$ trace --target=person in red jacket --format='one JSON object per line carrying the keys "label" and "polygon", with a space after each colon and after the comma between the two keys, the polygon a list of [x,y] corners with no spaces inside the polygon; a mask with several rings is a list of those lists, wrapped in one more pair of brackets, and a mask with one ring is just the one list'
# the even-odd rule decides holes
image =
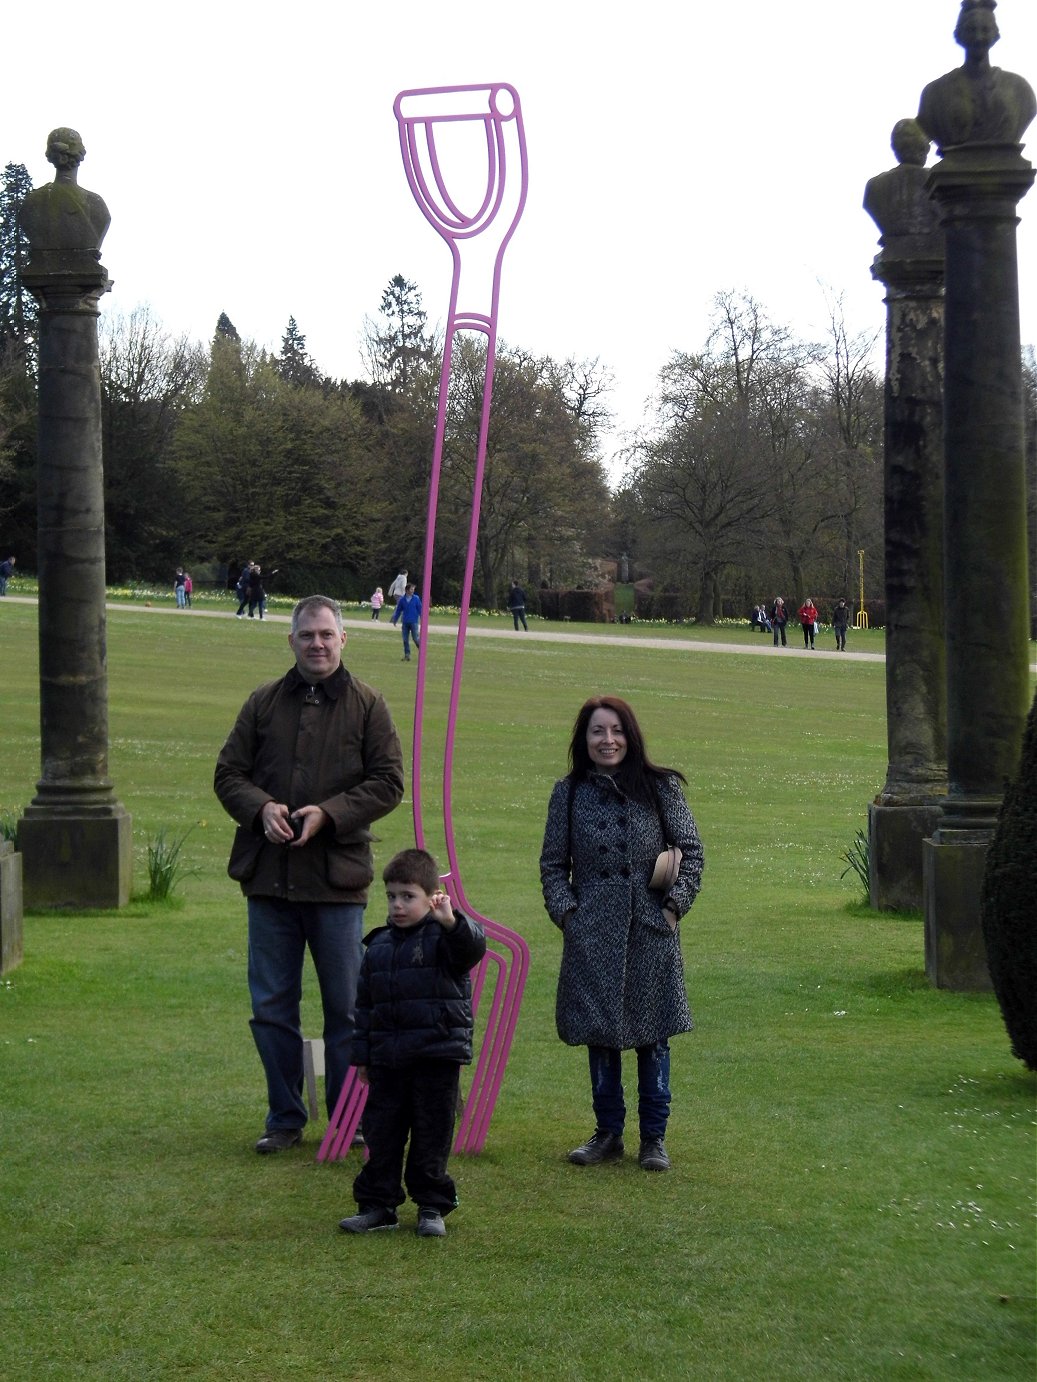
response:
{"label": "person in red jacket", "polygon": [[805,648],[814,649],[818,611],[813,603],[812,598],[808,596],[797,612],[803,631]]}

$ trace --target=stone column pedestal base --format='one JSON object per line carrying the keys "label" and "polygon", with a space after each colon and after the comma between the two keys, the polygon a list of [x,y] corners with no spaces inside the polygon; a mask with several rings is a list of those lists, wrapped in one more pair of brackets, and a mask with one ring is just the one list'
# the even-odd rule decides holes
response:
{"label": "stone column pedestal base", "polygon": [[992,991],[981,924],[981,898],[989,836],[975,834],[972,838],[944,843],[931,838],[923,841],[923,861],[926,974],[935,987],[959,992]]}
{"label": "stone column pedestal base", "polygon": [[877,910],[921,910],[924,904],[922,842],[933,834],[939,822],[940,810],[938,805],[903,805],[871,803],[868,814],[870,905]]}
{"label": "stone column pedestal base", "polygon": [[129,903],[132,875],[132,821],[129,814],[123,811],[109,815],[91,816],[23,816],[18,825],[19,846],[23,857],[25,905],[30,908],[103,909],[121,907]]}
{"label": "stone column pedestal base", "polygon": [[4,840],[0,842],[0,976],[21,963],[23,956],[23,911],[22,858],[10,841]]}

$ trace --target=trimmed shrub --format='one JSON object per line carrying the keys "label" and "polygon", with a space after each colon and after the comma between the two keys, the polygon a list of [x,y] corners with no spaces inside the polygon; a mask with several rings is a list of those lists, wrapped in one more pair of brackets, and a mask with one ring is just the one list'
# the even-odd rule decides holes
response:
{"label": "trimmed shrub", "polygon": [[997,826],[987,855],[982,900],[982,925],[990,974],[1014,1054],[1031,1070],[1037,1071],[1037,850],[1037,698],[1027,720],[1018,775],[1006,791]]}

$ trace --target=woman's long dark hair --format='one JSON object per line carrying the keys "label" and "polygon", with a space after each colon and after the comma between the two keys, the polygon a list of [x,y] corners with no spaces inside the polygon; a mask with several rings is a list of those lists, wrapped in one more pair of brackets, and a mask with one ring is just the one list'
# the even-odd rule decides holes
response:
{"label": "woman's long dark hair", "polygon": [[627,742],[627,752],[613,778],[626,796],[632,797],[646,805],[656,805],[655,780],[675,775],[682,783],[687,780],[679,770],[655,764],[647,756],[643,734],[631,706],[620,698],[608,695],[590,697],[580,709],[575,722],[569,748],[570,778],[574,783],[584,779],[594,770],[587,747],[587,733],[591,717],[597,709],[607,709],[619,717]]}

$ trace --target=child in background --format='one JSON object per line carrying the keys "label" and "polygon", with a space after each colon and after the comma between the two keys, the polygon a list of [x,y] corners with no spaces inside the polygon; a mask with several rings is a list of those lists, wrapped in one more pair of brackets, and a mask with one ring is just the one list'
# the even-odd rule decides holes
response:
{"label": "child in background", "polygon": [[371,597],[370,601],[372,613],[372,620],[380,620],[380,613],[384,603],[384,595],[381,587],[377,587]]}
{"label": "child in background", "polygon": [[187,608],[191,608],[192,602],[193,582],[190,573],[185,572],[183,585],[185,602]]}
{"label": "child in background", "polygon": [[360,1081],[369,1087],[362,1123],[370,1155],[352,1185],[359,1212],[340,1221],[341,1230],[355,1234],[398,1227],[397,1207],[409,1196],[418,1204],[417,1235],[444,1237],[444,1217],[458,1206],[455,1185],[447,1170],[458,1100],[460,1067],[472,1061],[473,1031],[470,971],[485,954],[486,940],[480,925],[454,909],[442,888],[435,859],[423,849],[408,849],[394,856],[383,872],[388,905],[388,922],[364,938],[365,950],[358,983],[352,1057]]}

